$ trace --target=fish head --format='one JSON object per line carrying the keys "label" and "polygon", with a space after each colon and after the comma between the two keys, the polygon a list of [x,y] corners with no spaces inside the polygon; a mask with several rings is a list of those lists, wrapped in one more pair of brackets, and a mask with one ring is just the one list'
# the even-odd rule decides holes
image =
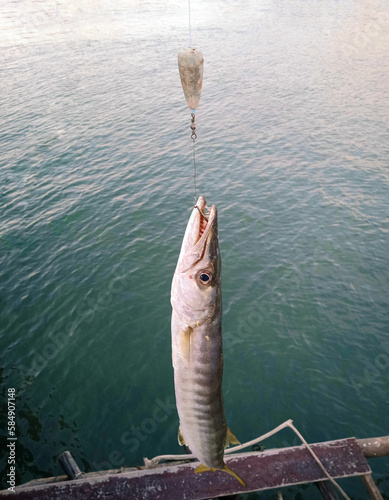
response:
{"label": "fish head", "polygon": [[200,196],[191,214],[185,233],[175,273],[173,278],[171,299],[173,307],[181,318],[190,326],[198,326],[212,316],[220,312],[221,308],[221,263],[218,239],[218,223],[217,210],[215,204],[209,209],[209,213],[205,215],[206,201],[204,197]]}

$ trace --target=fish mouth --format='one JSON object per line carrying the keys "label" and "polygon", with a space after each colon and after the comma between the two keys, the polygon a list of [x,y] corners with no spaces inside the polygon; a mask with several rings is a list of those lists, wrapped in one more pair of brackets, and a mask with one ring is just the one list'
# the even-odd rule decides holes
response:
{"label": "fish mouth", "polygon": [[194,241],[194,247],[200,246],[204,246],[210,232],[215,225],[217,218],[217,213],[215,204],[209,208],[206,203],[204,196],[200,196],[198,199],[194,208],[195,214],[194,213],[195,219],[193,226],[193,230],[196,232],[192,241]]}
{"label": "fish mouth", "polygon": [[192,211],[184,237],[179,258],[177,265],[181,272],[185,272],[192,267],[203,258],[205,254],[214,253],[210,251],[218,246],[217,215],[217,210],[215,205],[208,209],[204,196],[200,196],[197,201]]}

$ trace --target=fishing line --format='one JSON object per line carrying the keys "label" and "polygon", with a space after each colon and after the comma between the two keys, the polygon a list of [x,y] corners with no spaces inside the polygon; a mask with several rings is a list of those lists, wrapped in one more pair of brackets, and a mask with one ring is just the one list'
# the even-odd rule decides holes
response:
{"label": "fishing line", "polygon": [[190,0],[188,0],[188,8],[189,26],[189,47],[193,46],[192,45],[191,26],[191,9]]}
{"label": "fishing line", "polygon": [[193,140],[193,148],[192,146],[193,151],[193,155],[194,173],[194,186],[195,202],[196,204],[197,198],[197,190],[196,171],[196,159],[195,140]]}
{"label": "fishing line", "polygon": [[195,118],[195,114],[194,109],[191,114],[191,126],[192,132],[191,136],[192,140],[192,153],[193,157],[194,175],[193,173],[194,180],[194,184],[195,202],[196,204],[197,196],[197,181],[196,160],[196,141],[195,143],[197,136],[195,131],[196,129]]}
{"label": "fishing line", "polygon": [[[193,141],[192,148],[193,161],[194,171],[193,178],[194,176],[194,187],[195,205],[197,200],[197,183],[196,160],[196,146],[195,141],[196,137],[195,128],[196,128],[195,123],[195,113],[192,109],[191,117],[192,141]],[[192,47],[192,39],[191,16],[191,5],[190,0],[188,0],[188,10],[189,32],[189,47]]]}
{"label": "fishing line", "polygon": [[178,65],[181,82],[187,104],[191,112],[191,120],[190,124],[192,144],[193,172],[193,178],[195,201],[197,198],[197,176],[196,153],[196,146],[195,142],[197,138],[196,131],[195,112],[199,104],[201,93],[203,77],[203,69],[204,59],[202,53],[199,49],[193,48],[192,41],[191,2],[188,0],[189,40],[189,46],[180,50],[178,54]]}

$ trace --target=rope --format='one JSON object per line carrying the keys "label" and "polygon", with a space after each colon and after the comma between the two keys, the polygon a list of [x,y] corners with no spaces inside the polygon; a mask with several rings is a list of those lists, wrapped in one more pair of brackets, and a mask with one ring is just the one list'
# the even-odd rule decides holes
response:
{"label": "rope", "polygon": [[283,429],[289,426],[290,423],[292,423],[292,420],[287,420],[287,421],[265,434],[255,439],[241,445],[236,446],[225,450],[225,454],[233,453],[233,452],[242,450],[244,448],[252,446],[257,443],[268,438],[277,433]]}
{"label": "rope", "polygon": [[[284,428],[288,426],[293,420],[288,420],[271,431],[253,440],[243,444],[225,450],[225,455],[245,448],[253,445],[275,434]],[[149,461],[146,457],[144,460],[146,466],[150,466],[157,465],[160,461],[165,460],[177,460],[194,459],[197,457],[192,454],[188,454],[184,455],[163,455],[155,457]]]}
{"label": "rope", "polygon": [[[255,439],[245,443],[225,450],[225,454],[231,454],[258,443],[277,433],[284,428],[288,427],[294,431],[312,456],[328,479],[338,490],[346,500],[351,500],[341,487],[338,484],[329,474],[320,460],[314,452],[311,447],[301,434],[293,424],[293,420],[289,419],[272,430],[261,436]],[[165,460],[183,460],[198,459],[194,454],[186,454],[184,455],[163,455],[155,457],[150,460],[144,458],[145,467],[149,468],[157,466],[160,461]]]}
{"label": "rope", "polygon": [[328,479],[339,491],[346,500],[352,500],[348,496],[340,486],[329,474],[320,460],[317,456],[313,451],[310,446],[304,438],[300,433],[295,427],[292,422],[293,421],[290,421],[289,426],[297,435],[303,443],[322,470]]}

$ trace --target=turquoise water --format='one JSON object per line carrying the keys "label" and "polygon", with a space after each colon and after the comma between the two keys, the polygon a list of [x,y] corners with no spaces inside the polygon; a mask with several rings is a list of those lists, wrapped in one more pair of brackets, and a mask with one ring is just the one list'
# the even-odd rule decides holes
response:
{"label": "turquoise water", "polygon": [[[2,404],[9,386],[17,389],[17,483],[62,473],[56,457],[68,448],[84,471],[136,465],[160,453],[179,453],[170,342],[170,283],[194,197],[190,121],[176,67],[176,53],[188,43],[187,2],[173,2],[95,1],[72,2],[43,0],[29,4],[4,0],[0,7],[0,326]],[[357,1],[303,2],[192,0],[192,38],[205,57],[203,94],[196,118],[198,136],[196,153],[199,191],[218,208],[223,274],[224,338],[224,397],[228,423],[242,442],[257,437],[290,417],[309,442],[355,437],[388,435],[389,338],[388,334],[389,148],[389,10],[386,3]],[[388,458],[370,462],[379,488],[389,497]],[[287,498],[319,498],[313,485],[286,489]],[[299,444],[290,431],[264,442],[267,448]],[[366,499],[359,479],[341,482],[353,499]],[[8,470],[3,450],[0,470]],[[276,498],[272,493],[249,498]]]}

